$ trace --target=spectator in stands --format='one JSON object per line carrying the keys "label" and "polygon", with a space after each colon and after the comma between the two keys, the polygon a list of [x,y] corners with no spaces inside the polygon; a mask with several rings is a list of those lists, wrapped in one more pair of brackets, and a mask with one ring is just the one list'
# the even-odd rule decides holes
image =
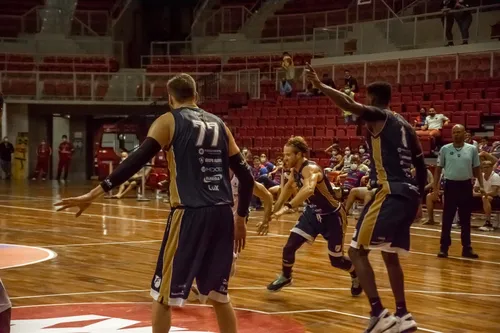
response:
{"label": "spectator in stands", "polygon": [[280,84],[280,95],[284,97],[292,97],[292,87],[290,83],[285,79],[287,78],[283,78]]}
{"label": "spectator in stands", "polygon": [[479,146],[478,142],[472,139],[472,136],[470,131],[466,131],[465,138],[465,142],[474,146],[479,150]]}
{"label": "spectator in stands", "polygon": [[[357,120],[356,116],[349,112],[342,110],[343,111],[344,121],[345,124],[356,124],[356,120]],[[344,94],[348,96],[352,99],[354,99],[355,94],[354,93],[349,86],[346,85],[343,90]]]}
{"label": "spectator in stands", "polygon": [[285,70],[285,75],[286,79],[288,82],[292,82],[294,80],[295,76],[295,69],[293,59],[288,52],[284,52],[283,55],[281,67]]}
{"label": "spectator in stands", "polygon": [[442,5],[442,15],[441,20],[443,25],[445,29],[446,41],[447,41],[446,46],[452,46],[454,45],[453,40],[453,34],[452,32],[455,19],[453,13],[450,13],[450,10],[455,8],[456,2],[456,0],[443,0]]}
{"label": "spectator in stands", "polygon": [[72,143],[68,141],[68,137],[65,135],[62,136],[62,141],[59,146],[58,153],[59,151],[59,161],[57,175],[57,180],[60,181],[62,171],[64,170],[64,180],[67,180],[70,165],[74,151],[75,150]]}
{"label": "spectator in stands", "polygon": [[491,147],[490,154],[497,158],[498,159],[500,159],[500,141],[497,141],[493,142]]}
{"label": "spectator in stands", "polygon": [[493,231],[494,229],[491,220],[492,206],[498,209],[500,208],[500,175],[496,174],[493,170],[493,163],[487,160],[482,162],[482,167],[484,183],[484,195],[481,194],[480,189],[479,183],[476,179],[473,196],[481,199],[483,209],[486,216],[486,220],[484,225],[479,230],[486,231]]}
{"label": "spectator in stands", "polygon": [[360,157],[360,161],[363,163],[368,160],[369,162],[370,158],[370,152],[369,154],[367,147],[366,149],[366,145],[362,144],[358,147],[358,152]]}
{"label": "spectator in stands", "polygon": [[37,180],[40,175],[44,181],[48,173],[49,167],[50,158],[52,154],[52,149],[47,143],[45,139],[43,139],[37,149],[37,162],[34,175],[32,180]]}
{"label": "spectator in stands", "polygon": [[361,171],[358,167],[360,163],[358,156],[353,156],[350,165],[350,169],[345,173],[340,176],[345,179],[343,185],[344,194],[348,194],[353,188],[360,186],[361,180],[364,175],[365,177],[365,172]]}
{"label": "spectator in stands", "polygon": [[492,163],[494,172],[498,174],[500,174],[500,159],[498,158],[494,155],[490,153],[486,152],[480,152],[479,156],[481,161],[489,161]]}
{"label": "spectator in stands", "polygon": [[245,160],[249,162],[252,158],[252,155],[248,148],[244,147],[243,147],[241,151],[242,155],[245,159]]}
{"label": "spectator in stands", "polygon": [[328,73],[325,73],[323,74],[322,83],[335,89],[336,87],[336,86],[332,78],[330,78]]}
{"label": "spectator in stands", "polygon": [[260,159],[261,165],[262,165],[267,169],[267,173],[266,174],[272,171],[276,168],[274,164],[269,161],[268,162],[267,155],[263,153],[263,154],[260,155]]}
{"label": "spectator in stands", "polygon": [[253,159],[253,164],[252,173],[254,177],[255,181],[259,179],[259,177],[267,175],[269,171],[268,170],[265,166],[261,164],[261,161],[259,157],[258,156],[254,156]]}
{"label": "spectator in stands", "polygon": [[283,160],[281,156],[280,156],[276,158],[276,166],[269,174],[270,179],[276,184],[280,185],[282,181],[283,169]]}
{"label": "spectator in stands", "polygon": [[461,33],[463,41],[463,45],[468,44],[469,40],[469,30],[473,19],[472,16],[472,11],[468,10],[469,5],[467,0],[455,0],[455,9],[462,11],[456,12],[454,16]]}
{"label": "spectator in stands", "polygon": [[340,153],[340,148],[338,144],[334,143],[324,151],[329,154],[331,151],[331,155],[329,167],[325,169],[325,172],[329,172],[339,170],[341,169],[343,161],[343,157]]}
{"label": "spectator in stands", "polygon": [[488,152],[491,150],[491,146],[489,144],[489,139],[486,135],[485,137],[481,138],[478,148],[480,152]]}
{"label": "spectator in stands", "polygon": [[427,116],[427,110],[425,107],[421,107],[419,114],[413,121],[414,128],[419,129],[425,125],[425,121]]}
{"label": "spectator in stands", "polygon": [[352,207],[356,201],[362,201],[365,206],[372,198],[376,190],[376,188],[372,189],[369,183],[367,186],[363,187],[358,187],[354,188],[350,191],[346,201],[345,204],[347,216],[351,214],[350,211]]}
{"label": "spectator in stands", "polygon": [[357,80],[353,77],[351,75],[349,70],[345,70],[345,76],[344,74],[345,82],[345,86],[349,87],[349,88],[352,92],[357,93],[359,92],[359,88]]}
{"label": "spectator in stands", "polygon": [[477,259],[478,255],[472,250],[471,243],[471,234],[472,193],[473,188],[472,177],[478,178],[479,184],[479,190],[483,195],[485,194],[482,176],[480,168],[479,151],[473,146],[465,143],[465,129],[463,125],[455,125],[452,130],[453,142],[442,147],[440,151],[434,178],[433,195],[437,201],[439,193],[439,180],[444,169],[445,186],[444,184],[444,203],[443,216],[439,257],[444,258],[448,258],[448,250],[451,243],[451,230],[455,214],[458,210],[461,228],[462,252],[462,256],[468,258]]}
{"label": "spectator in stands", "polygon": [[1,169],[5,175],[5,179],[8,179],[7,180],[11,178],[12,166],[12,155],[14,152],[14,147],[9,141],[8,137],[4,137],[3,141],[0,145],[0,165]]}
{"label": "spectator in stands", "polygon": [[344,153],[342,171],[347,172],[350,168],[353,155],[352,156],[350,147],[346,147],[344,151]]}
{"label": "spectator in stands", "polygon": [[436,114],[435,108],[430,108],[424,124],[421,129],[416,131],[417,135],[422,136],[429,136],[433,139],[441,136],[441,130],[443,126],[449,124],[449,119],[442,114]]}

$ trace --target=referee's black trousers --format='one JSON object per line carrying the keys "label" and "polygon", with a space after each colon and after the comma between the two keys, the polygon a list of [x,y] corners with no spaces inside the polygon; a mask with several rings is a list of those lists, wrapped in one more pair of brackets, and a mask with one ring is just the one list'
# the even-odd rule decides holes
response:
{"label": "referee's black trousers", "polygon": [[447,250],[451,244],[451,231],[452,225],[457,208],[461,226],[461,241],[464,248],[471,248],[471,213],[472,215],[473,188],[471,180],[459,181],[455,181],[446,179],[444,187],[444,202],[441,237],[441,250]]}

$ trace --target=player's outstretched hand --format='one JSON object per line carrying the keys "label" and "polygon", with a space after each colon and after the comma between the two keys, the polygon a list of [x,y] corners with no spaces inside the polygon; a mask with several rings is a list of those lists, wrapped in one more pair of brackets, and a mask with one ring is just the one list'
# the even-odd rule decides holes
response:
{"label": "player's outstretched hand", "polygon": [[306,79],[307,80],[313,85],[313,87],[317,88],[321,85],[321,81],[319,79],[318,75],[309,63],[306,63],[306,66],[304,71]]}
{"label": "player's outstretched hand", "polygon": [[60,211],[65,210],[69,208],[78,207],[79,209],[75,216],[78,217],[89,207],[94,199],[90,193],[81,196],[70,198],[63,199],[60,201],[54,204],[54,206],[59,207],[56,211]]}
{"label": "player's outstretched hand", "polygon": [[288,212],[291,209],[287,206],[283,206],[282,208],[273,214],[271,218],[273,219],[277,219]]}
{"label": "player's outstretched hand", "polygon": [[264,236],[268,234],[269,228],[269,221],[264,220],[264,221],[258,223],[257,226],[257,232],[259,236]]}
{"label": "player's outstretched hand", "polygon": [[235,253],[239,253],[245,248],[246,238],[246,224],[245,217],[241,217],[237,214],[235,214],[234,219],[235,223],[234,236],[234,251]]}

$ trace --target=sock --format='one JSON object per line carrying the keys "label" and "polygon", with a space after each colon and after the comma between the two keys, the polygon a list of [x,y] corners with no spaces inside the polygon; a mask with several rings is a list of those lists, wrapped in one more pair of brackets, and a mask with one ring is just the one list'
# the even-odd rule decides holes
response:
{"label": "sock", "polygon": [[396,302],[396,311],[395,315],[398,317],[402,317],[408,313],[408,311],[406,307],[406,302]]}
{"label": "sock", "polygon": [[283,276],[289,279],[290,277],[291,279],[292,267],[283,266],[282,270],[283,274]]}
{"label": "sock", "polygon": [[353,271],[349,273],[352,279],[353,278],[357,278],[357,275],[355,271]]}
{"label": "sock", "polygon": [[384,309],[382,305],[381,301],[379,297],[375,297],[377,298],[370,298],[369,300],[371,307],[371,315],[377,317],[378,317],[383,310]]}

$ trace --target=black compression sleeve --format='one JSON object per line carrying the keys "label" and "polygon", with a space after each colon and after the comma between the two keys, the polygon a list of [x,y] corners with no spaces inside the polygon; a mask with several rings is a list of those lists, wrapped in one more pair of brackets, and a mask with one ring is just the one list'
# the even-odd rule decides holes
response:
{"label": "black compression sleeve", "polygon": [[161,150],[161,146],[154,138],[147,137],[139,148],[127,158],[100,184],[104,191],[107,192],[115,187],[120,185],[131,178],[134,175],[146,164]]}
{"label": "black compression sleeve", "polygon": [[229,161],[231,170],[233,171],[239,182],[238,191],[238,196],[237,213],[240,217],[244,217],[248,215],[248,211],[253,193],[254,180],[251,173],[250,167],[240,153],[230,156]]}

